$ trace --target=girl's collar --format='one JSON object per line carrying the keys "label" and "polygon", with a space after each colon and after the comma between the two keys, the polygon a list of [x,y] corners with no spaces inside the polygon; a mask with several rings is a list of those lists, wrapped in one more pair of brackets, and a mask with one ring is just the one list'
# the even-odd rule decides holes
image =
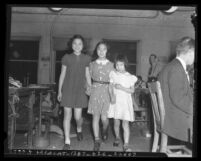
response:
{"label": "girl's collar", "polygon": [[79,56],[83,53],[77,54],[73,52],[74,55]]}
{"label": "girl's collar", "polygon": [[116,70],[116,73],[126,75],[130,74],[126,71],[123,73]]}
{"label": "girl's collar", "polygon": [[96,61],[99,65],[100,64],[104,65],[108,63],[110,61],[107,59],[101,60],[97,59]]}

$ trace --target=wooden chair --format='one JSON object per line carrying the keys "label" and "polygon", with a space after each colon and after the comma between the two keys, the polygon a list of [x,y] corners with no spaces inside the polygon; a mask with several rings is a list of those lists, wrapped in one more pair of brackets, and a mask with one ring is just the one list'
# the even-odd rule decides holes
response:
{"label": "wooden chair", "polygon": [[[54,113],[55,109],[56,103],[55,97],[56,99],[56,94],[53,90],[49,90],[45,92],[40,92],[40,96],[39,111],[39,127],[38,134],[40,137],[42,129],[42,124],[45,124],[45,135],[49,135],[47,134],[49,133],[51,124],[53,124],[53,119],[57,117],[56,115],[55,117],[55,111]],[[50,94],[50,98],[47,100],[51,102],[51,104],[49,104],[45,103],[45,98],[46,98],[48,94]]]}
{"label": "wooden chair", "polygon": [[[182,145],[173,145],[171,146],[167,145],[168,139],[168,137],[162,130],[164,122],[165,115],[165,111],[163,98],[161,89],[160,82],[156,81],[157,82],[152,82],[148,84],[148,87],[150,92],[152,104],[153,117],[154,121],[154,137],[153,141],[152,152],[156,152],[159,148],[160,150],[160,152],[165,152],[168,156],[169,157],[192,157],[192,153],[191,150],[187,149],[186,146]],[[158,149],[159,136],[161,136],[161,142],[159,147]],[[179,153],[173,153],[174,150],[178,150],[181,152]]]}
{"label": "wooden chair", "polygon": [[[140,105],[139,100],[139,95],[142,91],[143,93],[145,89],[141,89],[137,88],[135,91],[135,92],[132,96],[133,105],[134,109],[134,113],[136,118],[135,122],[147,122],[149,121],[148,118],[149,120],[148,115],[148,107],[144,107],[147,105]],[[140,117],[136,115],[138,114],[136,113],[140,114]]]}
{"label": "wooden chair", "polygon": [[18,115],[20,114],[16,113],[15,106],[14,104],[16,103],[14,95],[11,99],[13,100],[11,101],[12,100],[8,100],[8,115],[9,113],[8,118],[8,148],[12,150],[14,146],[14,139],[16,131],[16,119],[20,116]]}

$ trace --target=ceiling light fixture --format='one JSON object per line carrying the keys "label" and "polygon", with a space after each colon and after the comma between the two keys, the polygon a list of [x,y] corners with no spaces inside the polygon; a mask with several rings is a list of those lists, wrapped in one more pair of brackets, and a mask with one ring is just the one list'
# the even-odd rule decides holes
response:
{"label": "ceiling light fixture", "polygon": [[64,8],[61,8],[49,7],[50,10],[54,12],[59,12]]}
{"label": "ceiling light fixture", "polygon": [[161,11],[166,14],[171,14],[175,12],[178,8],[177,6],[173,6],[171,7],[167,10]]}

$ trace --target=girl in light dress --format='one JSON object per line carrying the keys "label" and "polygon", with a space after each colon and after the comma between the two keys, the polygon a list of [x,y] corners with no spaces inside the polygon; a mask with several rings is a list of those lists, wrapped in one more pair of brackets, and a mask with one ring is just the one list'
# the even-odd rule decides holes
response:
{"label": "girl in light dress", "polygon": [[133,75],[132,75],[126,71],[126,67],[128,62],[126,56],[122,55],[117,55],[115,62],[115,66],[116,70],[115,71],[111,71],[110,76],[110,86],[112,86],[113,91],[116,98],[116,101],[112,104],[110,106],[108,112],[108,118],[114,118],[114,122],[115,140],[113,144],[113,146],[119,146],[120,142],[120,136],[119,131],[120,127],[120,121],[122,121],[123,133],[124,142],[123,147],[123,151],[132,151],[129,147],[129,139],[130,133],[129,122],[135,121],[134,120],[134,112],[132,99],[131,94],[135,93],[134,92],[134,86],[137,81],[137,77]]}

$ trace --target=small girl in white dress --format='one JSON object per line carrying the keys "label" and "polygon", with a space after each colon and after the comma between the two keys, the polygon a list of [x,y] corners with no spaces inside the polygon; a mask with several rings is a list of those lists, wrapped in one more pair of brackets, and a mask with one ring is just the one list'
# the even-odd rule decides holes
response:
{"label": "small girl in white dress", "polygon": [[132,75],[126,71],[127,59],[124,55],[118,55],[115,61],[115,65],[116,71],[111,71],[110,74],[110,82],[116,99],[115,103],[111,104],[108,111],[108,118],[114,118],[114,129],[116,137],[113,146],[118,146],[120,142],[120,138],[119,131],[120,121],[122,120],[123,133],[124,139],[123,151],[132,151],[129,147],[129,138],[130,134],[129,123],[130,121],[134,121],[134,112],[132,99],[131,94],[134,93],[134,86],[137,81],[137,77],[133,75]]}

